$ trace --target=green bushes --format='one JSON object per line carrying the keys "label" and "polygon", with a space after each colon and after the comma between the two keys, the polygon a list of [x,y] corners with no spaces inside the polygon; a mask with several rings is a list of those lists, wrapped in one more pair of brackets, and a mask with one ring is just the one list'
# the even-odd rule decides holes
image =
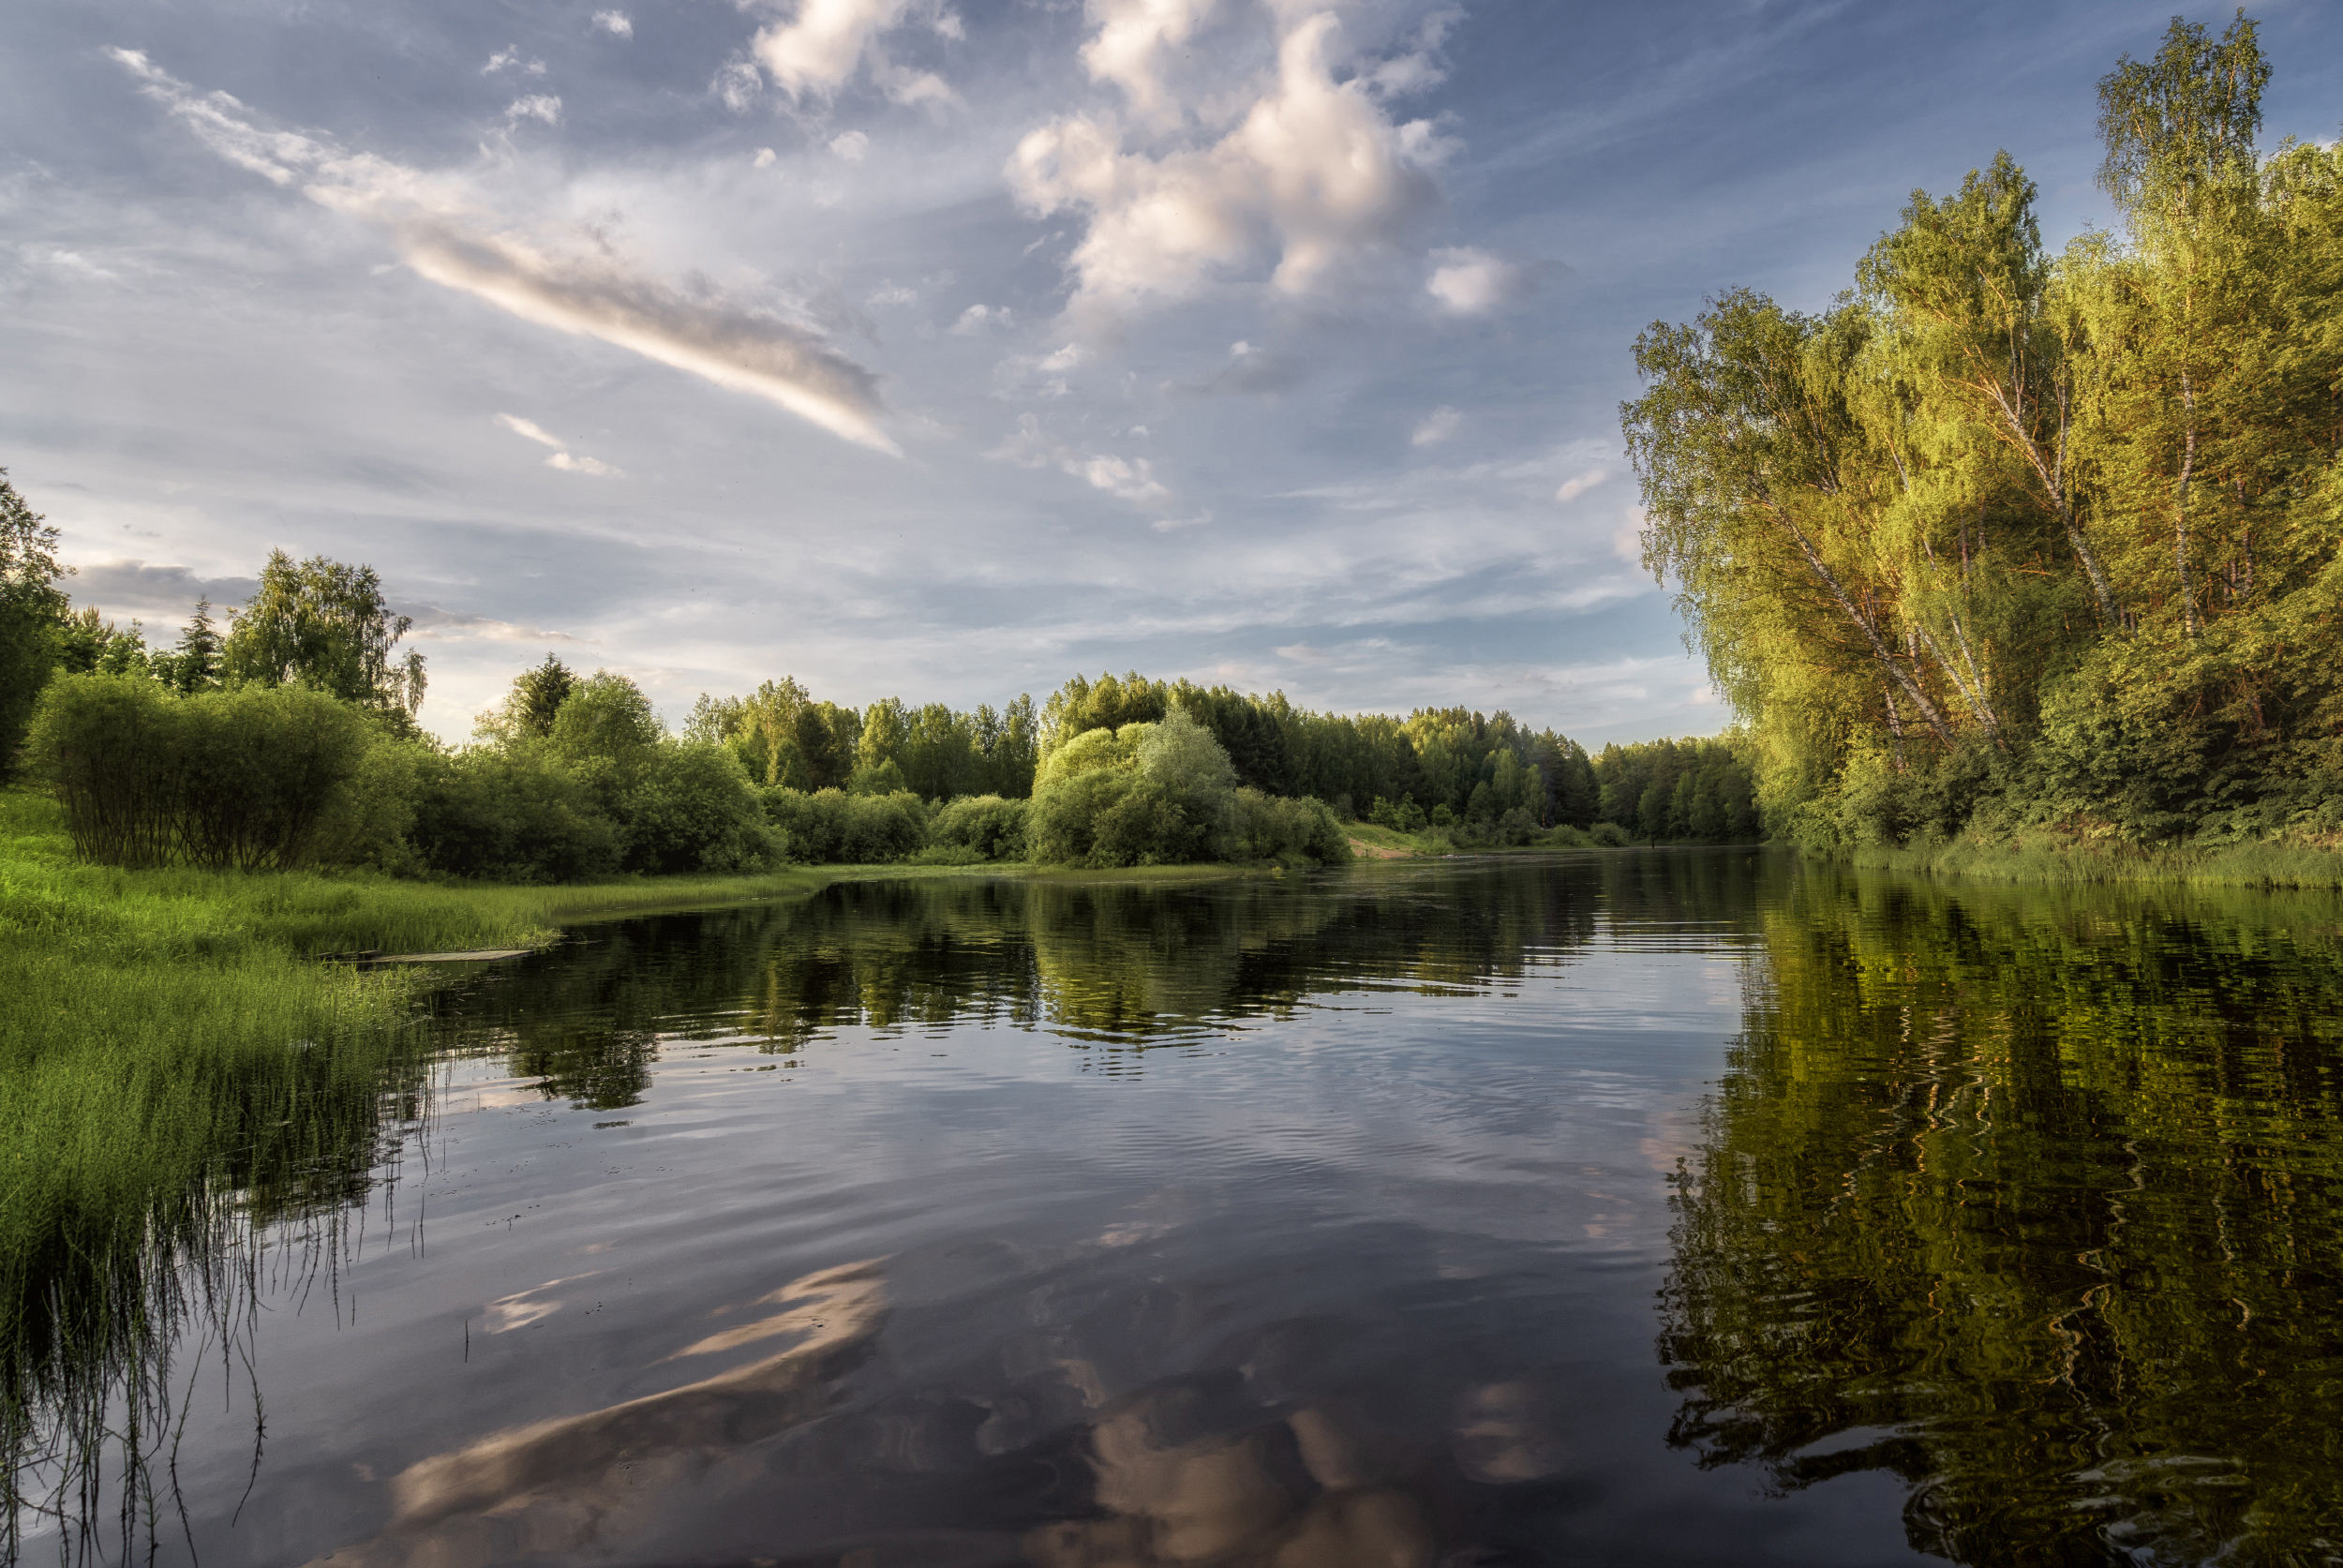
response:
{"label": "green bushes", "polygon": [[1351,859],[1347,833],[1327,804],[1311,798],[1285,799],[1266,796],[1251,789],[1238,789],[1231,803],[1226,858],[1244,861],[1270,861],[1289,866],[1341,864]]}
{"label": "green bushes", "polygon": [[550,755],[531,748],[509,752],[482,748],[449,756],[430,755],[422,764],[409,840],[419,866],[440,874],[522,883],[578,881],[612,874],[620,868],[624,845],[619,828],[604,812],[588,783]]}
{"label": "green bushes", "polygon": [[1216,859],[1335,864],[1351,859],[1347,838],[1324,803],[1309,799],[1279,799],[1235,787],[1235,772],[1219,742],[1182,707],[1173,706],[1158,723],[1138,722],[1080,733],[1055,749],[1041,766],[1028,819],[1027,841],[1035,860],[1098,867],[1164,864]]}
{"label": "green bushes", "polygon": [[304,687],[242,687],[182,698],[142,676],[99,674],[58,679],[48,687],[36,709],[25,750],[31,771],[57,793],[77,854],[111,864],[151,867],[181,862],[216,869],[285,869],[315,860],[333,837],[321,829],[337,822],[346,837],[364,837],[364,812],[351,795],[375,737],[360,709]]}
{"label": "green bushes", "polygon": [[790,859],[805,863],[877,863],[906,859],[924,847],[928,840],[927,810],[919,798],[905,791],[884,795],[850,794],[833,787],[808,793],[784,786],[770,786],[762,793],[766,819],[782,836],[781,851]]}
{"label": "green bushes", "polygon": [[929,823],[930,849],[966,849],[974,861],[1015,861],[1026,859],[1029,801],[991,795],[956,799],[935,813]]}

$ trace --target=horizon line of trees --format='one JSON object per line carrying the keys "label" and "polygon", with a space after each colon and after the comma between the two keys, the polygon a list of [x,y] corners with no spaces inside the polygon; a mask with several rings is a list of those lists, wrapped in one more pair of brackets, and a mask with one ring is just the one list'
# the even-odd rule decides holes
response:
{"label": "horizon line of trees", "polygon": [[1856,267],[1852,289],[1812,315],[1744,288],[1719,294],[1690,323],[1653,322],[1634,346],[1646,391],[1620,410],[1647,512],[1643,560],[1677,595],[1716,682],[1746,729],[1765,817],[1778,834],[1816,845],[2049,829],[2136,841],[2329,834],[2343,830],[2343,143],[2256,146],[2270,64],[2244,10],[2222,34],[2175,17],[2151,60],[2123,57],[2098,85],[2101,172],[2121,226],[2045,248],[2033,182],[2005,151],[1944,197],[1919,191]]}
{"label": "horizon line of trees", "polygon": [[[1101,864],[1162,859],[1175,849],[1321,860],[1342,821],[1441,830],[1450,842],[1521,844],[1553,829],[1616,824],[1616,839],[1737,840],[1758,835],[1749,776],[1731,739],[1611,745],[1596,757],[1564,736],[1458,707],[1391,715],[1310,712],[1285,697],[1127,675],[1074,676],[1038,706],[1030,695],[968,711],[886,697],[860,709],[819,699],[786,675],[738,698],[703,694],[673,735],[631,679],[606,669],[583,677],[550,652],[476,721],[470,743],[447,747],[416,726],[426,671],[371,568],[272,551],[253,596],[220,626],[205,600],[169,649],[69,605],[49,529],[0,473],[0,763],[23,754],[66,802],[77,844],[115,863],[268,867],[341,859],[430,874],[560,879],[630,872],[744,869],[781,859],[1019,858],[1037,847]],[[1097,734],[1119,740],[1118,763],[1075,791],[1121,825],[1097,832],[1053,808],[1029,841],[1026,807]],[[244,814],[232,843],[213,827],[232,800]],[[1172,774],[1157,730],[1190,745]],[[1227,776],[1194,760],[1208,752],[1227,760]]]}

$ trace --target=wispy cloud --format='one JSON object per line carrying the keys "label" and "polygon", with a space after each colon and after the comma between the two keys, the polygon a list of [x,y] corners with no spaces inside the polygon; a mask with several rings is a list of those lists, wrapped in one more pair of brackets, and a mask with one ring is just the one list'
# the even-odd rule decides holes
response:
{"label": "wispy cloud", "polygon": [[814,328],[698,291],[687,295],[605,246],[523,237],[485,210],[462,178],[419,172],[303,134],[264,128],[240,101],[224,93],[199,93],[133,51],[115,50],[112,55],[201,142],[221,157],[338,212],[376,224],[392,233],[407,264],[427,279],[475,296],[535,324],[608,343],[735,391],[764,398],[845,440],[892,455],[899,450],[877,424],[885,411],[873,373],[833,349]]}
{"label": "wispy cloud", "polygon": [[544,75],[546,69],[544,60],[524,57],[516,47],[509,46],[491,55],[482,69],[483,75],[493,75],[509,69],[530,75]]}
{"label": "wispy cloud", "polygon": [[605,9],[594,12],[590,22],[592,28],[621,38],[632,38],[634,31],[634,25],[629,16],[621,10]]}
{"label": "wispy cloud", "polygon": [[990,455],[1028,468],[1055,468],[1117,498],[1130,501],[1150,502],[1168,499],[1172,492],[1155,477],[1150,459],[1081,451],[1051,436],[1033,413],[1020,416],[1018,429]]}
{"label": "wispy cloud", "polygon": [[1555,499],[1558,503],[1568,503],[1607,481],[1611,476],[1609,470],[1598,468],[1584,471],[1563,482],[1557,489]]}
{"label": "wispy cloud", "polygon": [[1416,426],[1410,437],[1411,445],[1425,447],[1442,443],[1454,436],[1462,424],[1462,414],[1454,407],[1443,405],[1436,409]]}
{"label": "wispy cloud", "polygon": [[564,471],[579,472],[600,477],[624,477],[622,470],[592,457],[575,454],[568,449],[572,444],[551,434],[531,420],[500,411],[496,417],[498,423],[513,432],[539,444],[557,449],[545,460],[546,466]]}

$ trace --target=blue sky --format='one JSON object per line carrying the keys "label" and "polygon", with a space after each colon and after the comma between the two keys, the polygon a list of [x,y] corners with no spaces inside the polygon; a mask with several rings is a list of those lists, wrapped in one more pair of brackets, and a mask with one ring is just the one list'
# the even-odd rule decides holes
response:
{"label": "blue sky", "polygon": [[[1916,186],[1942,191],[2004,146],[2037,179],[2052,244],[2109,216],[2096,189],[2095,82],[2122,53],[2155,50],[2168,4],[1404,3],[1400,0],[14,0],[0,15],[0,460],[62,532],[77,600],[171,635],[201,591],[234,603],[271,547],[373,563],[432,665],[425,724],[452,738],[543,652],[633,675],[667,711],[787,672],[830,699],[996,702],[1103,667],[1223,682],[1351,711],[1462,702],[1601,743],[1724,725],[1664,590],[1634,565],[1635,488],[1616,429],[1636,331],[1738,283],[1819,308]],[[2264,140],[2336,135],[2343,5],[2257,6],[2275,66]]]}

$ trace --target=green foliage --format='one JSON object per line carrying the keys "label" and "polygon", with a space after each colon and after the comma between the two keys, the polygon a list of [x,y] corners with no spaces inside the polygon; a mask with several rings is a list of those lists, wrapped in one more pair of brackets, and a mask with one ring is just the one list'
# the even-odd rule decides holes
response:
{"label": "green foliage", "polygon": [[327,836],[321,830],[338,820],[342,840],[363,839],[367,829],[352,824],[359,808],[346,798],[375,739],[360,711],[320,692],[297,688],[240,687],[183,698],[142,674],[61,675],[42,694],[26,748],[32,772],[58,794],[77,852],[93,860],[131,867],[178,863],[246,870],[292,867],[315,859]]}
{"label": "green foliage", "polygon": [[389,613],[377,573],[369,566],[351,566],[319,556],[296,564],[284,551],[272,551],[253,597],[236,613],[221,653],[223,679],[271,686],[300,682],[351,703],[372,706],[411,718],[423,701],[425,685],[424,658],[416,650],[398,657],[395,647],[411,626],[410,619]]}
{"label": "green foliage", "polygon": [[1754,777],[1738,739],[1666,740],[1609,746],[1593,761],[1600,817],[1642,841],[1753,842],[1761,836]]}
{"label": "green foliage", "polygon": [[1316,799],[1277,799],[1236,784],[1236,769],[1215,736],[1183,705],[1172,705],[1159,721],[1085,730],[1062,740],[1041,765],[1028,823],[1029,853],[1038,861],[1097,867],[1165,865],[1210,859],[1334,864],[1351,859],[1347,838],[1330,809]]}
{"label": "green foliage", "polygon": [[66,608],[66,598],[56,586],[66,571],[56,560],[57,531],[32,511],[0,469],[0,779],[13,772],[34,706],[55,661],[55,628]]}
{"label": "green foliage", "polygon": [[546,749],[555,757],[569,764],[607,763],[626,771],[641,764],[664,738],[664,728],[645,694],[627,677],[599,670],[593,676],[575,683],[558,706],[546,734]]}
{"label": "green foliage", "polygon": [[[2034,185],[2005,153],[1941,199],[1918,191],[1830,311],[1801,316],[1745,289],[1722,294],[1689,325],[1655,322],[1635,346],[1647,390],[1620,411],[1647,503],[1646,565],[1673,581],[1720,690],[1739,714],[1768,820],[1802,843],[1860,844],[2040,828],[2148,844],[2277,834],[2311,840],[2343,824],[2343,663],[2334,656],[2343,521],[2335,397],[2343,371],[2343,148],[2289,145],[2265,157],[2253,146],[2269,67],[2243,14],[2220,37],[2176,19],[2152,62],[2123,61],[2099,85],[2106,184],[2124,219],[2120,234],[2088,234],[2053,257],[2040,240]],[[1673,801],[1619,798],[1602,810],[1640,832]]]}
{"label": "green foliage", "polygon": [[624,837],[588,782],[543,750],[474,748],[455,756],[426,755],[419,766],[410,841],[420,867],[438,874],[523,884],[586,880],[616,874],[623,858]]}
{"label": "green foliage", "polygon": [[199,598],[195,610],[175,649],[145,653],[147,670],[157,679],[186,696],[211,689],[219,683],[224,645],[214,621],[208,598]]}
{"label": "green foliage", "polygon": [[1026,859],[1028,801],[990,795],[955,799],[935,813],[928,825],[931,848],[963,849],[978,861],[1018,861]]}
{"label": "green foliage", "polygon": [[889,757],[874,763],[866,762],[858,767],[845,784],[846,793],[854,795],[888,795],[910,792],[902,767],[893,758]]}
{"label": "green foliage", "polygon": [[637,775],[625,803],[626,869],[649,874],[734,874],[760,871],[776,857],[777,845],[769,829],[763,803],[736,756],[718,745],[685,743],[659,744]]}
{"label": "green foliage", "polygon": [[918,796],[903,791],[889,795],[850,794],[833,787],[811,793],[774,785],[762,792],[766,819],[781,835],[782,853],[800,863],[877,864],[906,859],[927,845],[927,808]]}
{"label": "green foliage", "polygon": [[1315,799],[1280,799],[1242,787],[1233,793],[1224,857],[1236,861],[1276,864],[1293,868],[1347,864],[1354,858],[1346,832],[1329,807]]}
{"label": "green foliage", "polygon": [[[480,739],[494,744],[512,745],[550,739],[558,712],[580,684],[574,671],[549,651],[542,664],[518,675],[498,708],[479,716],[474,731]],[[700,738],[714,740],[720,737],[708,736]]]}

